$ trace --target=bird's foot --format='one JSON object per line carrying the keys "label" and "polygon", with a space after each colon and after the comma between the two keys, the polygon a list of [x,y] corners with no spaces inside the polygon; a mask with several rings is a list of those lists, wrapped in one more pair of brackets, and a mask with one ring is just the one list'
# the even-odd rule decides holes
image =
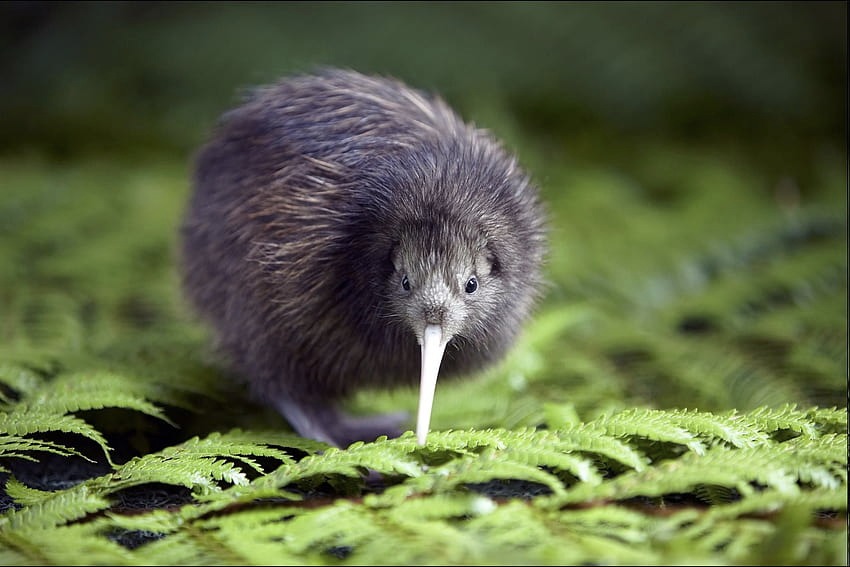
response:
{"label": "bird's foot", "polygon": [[336,404],[329,402],[322,404],[314,402],[299,402],[289,399],[281,399],[275,404],[278,410],[296,431],[302,436],[325,442],[336,447],[344,448],[357,441],[373,441],[384,434],[390,438],[397,437],[406,430],[402,425],[409,420],[409,413],[399,412],[361,416],[353,416],[340,409]]}

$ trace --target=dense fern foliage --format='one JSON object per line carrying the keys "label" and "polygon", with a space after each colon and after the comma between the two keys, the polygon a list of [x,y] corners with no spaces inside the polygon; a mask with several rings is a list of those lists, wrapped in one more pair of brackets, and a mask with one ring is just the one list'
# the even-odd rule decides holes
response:
{"label": "dense fern foliage", "polygon": [[[847,157],[835,87],[847,60],[836,54],[839,9],[825,4],[579,4],[512,3],[360,8],[352,4],[278,5],[268,12],[235,3],[201,9],[109,3],[74,6],[14,3],[0,8],[0,40],[15,57],[0,62],[12,88],[0,89],[0,541],[0,565],[509,564],[750,564],[847,565]],[[291,68],[314,61],[396,73],[419,86],[443,90],[452,104],[506,141],[542,188],[550,232],[545,295],[519,341],[500,365],[468,380],[439,382],[428,445],[418,446],[412,433],[338,449],[295,435],[280,416],[249,401],[245,391],[227,372],[180,293],[175,256],[176,231],[189,191],[191,150],[237,87],[276,75],[285,53]],[[352,412],[416,410],[415,391],[364,392],[349,402]],[[428,50],[435,29],[445,33],[446,43]],[[374,45],[353,32],[369,25]],[[242,22],[243,36],[221,23]]]}
{"label": "dense fern foliage", "polygon": [[[2,401],[0,452],[6,495],[0,530],[3,563],[213,564],[322,563],[380,564],[765,562],[841,564],[846,550],[847,470],[846,355],[846,251],[840,161],[822,164],[811,205],[777,203],[774,193],[748,191],[754,173],[722,157],[689,162],[688,174],[675,181],[651,170],[642,182],[582,166],[545,182],[553,232],[549,291],[537,315],[503,365],[469,381],[439,384],[429,445],[418,448],[412,435],[336,450],[291,434],[282,419],[250,403],[208,350],[206,332],[183,307],[173,260],[174,230],[186,193],[184,163],[120,164],[91,161],[59,167],[30,157],[2,163],[5,180],[17,189],[1,202],[3,256]],[[416,409],[414,391],[366,394],[351,403],[354,410]],[[672,184],[683,193],[675,207],[659,207],[646,197],[643,184]]]}

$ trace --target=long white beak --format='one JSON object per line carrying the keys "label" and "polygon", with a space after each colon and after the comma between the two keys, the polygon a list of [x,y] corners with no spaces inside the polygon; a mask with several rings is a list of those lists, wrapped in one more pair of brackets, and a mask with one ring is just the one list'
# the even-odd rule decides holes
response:
{"label": "long white beak", "polygon": [[424,445],[428,434],[435,390],[439,369],[448,339],[444,340],[442,329],[439,325],[426,325],[421,346],[421,368],[420,389],[416,433],[418,445]]}

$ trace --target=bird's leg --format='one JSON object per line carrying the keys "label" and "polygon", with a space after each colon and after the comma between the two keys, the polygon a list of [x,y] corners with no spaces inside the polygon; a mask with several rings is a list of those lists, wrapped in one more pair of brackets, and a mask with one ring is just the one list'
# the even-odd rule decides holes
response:
{"label": "bird's leg", "polygon": [[282,397],[276,403],[276,408],[296,431],[300,435],[339,447],[344,448],[356,441],[373,441],[380,436],[397,437],[405,430],[402,426],[409,418],[408,412],[398,412],[365,416],[353,416],[340,409],[335,402],[298,401],[287,397]]}

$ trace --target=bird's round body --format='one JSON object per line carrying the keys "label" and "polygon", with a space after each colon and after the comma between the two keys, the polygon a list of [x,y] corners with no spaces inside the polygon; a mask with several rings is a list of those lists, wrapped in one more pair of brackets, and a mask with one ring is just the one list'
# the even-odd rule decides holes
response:
{"label": "bird's round body", "polygon": [[543,215],[536,188],[509,153],[486,132],[467,124],[440,99],[428,96],[392,79],[366,76],[352,71],[329,69],[314,74],[295,76],[257,90],[240,106],[224,115],[211,139],[197,154],[193,191],[181,229],[181,259],[184,289],[198,311],[213,327],[219,345],[235,372],[246,380],[257,398],[279,409],[299,433],[338,445],[399,433],[397,418],[353,418],[340,411],[337,405],[357,389],[417,385],[426,329],[436,331],[443,364],[437,361],[441,377],[467,375],[499,360],[518,334],[540,290],[545,238]]}

